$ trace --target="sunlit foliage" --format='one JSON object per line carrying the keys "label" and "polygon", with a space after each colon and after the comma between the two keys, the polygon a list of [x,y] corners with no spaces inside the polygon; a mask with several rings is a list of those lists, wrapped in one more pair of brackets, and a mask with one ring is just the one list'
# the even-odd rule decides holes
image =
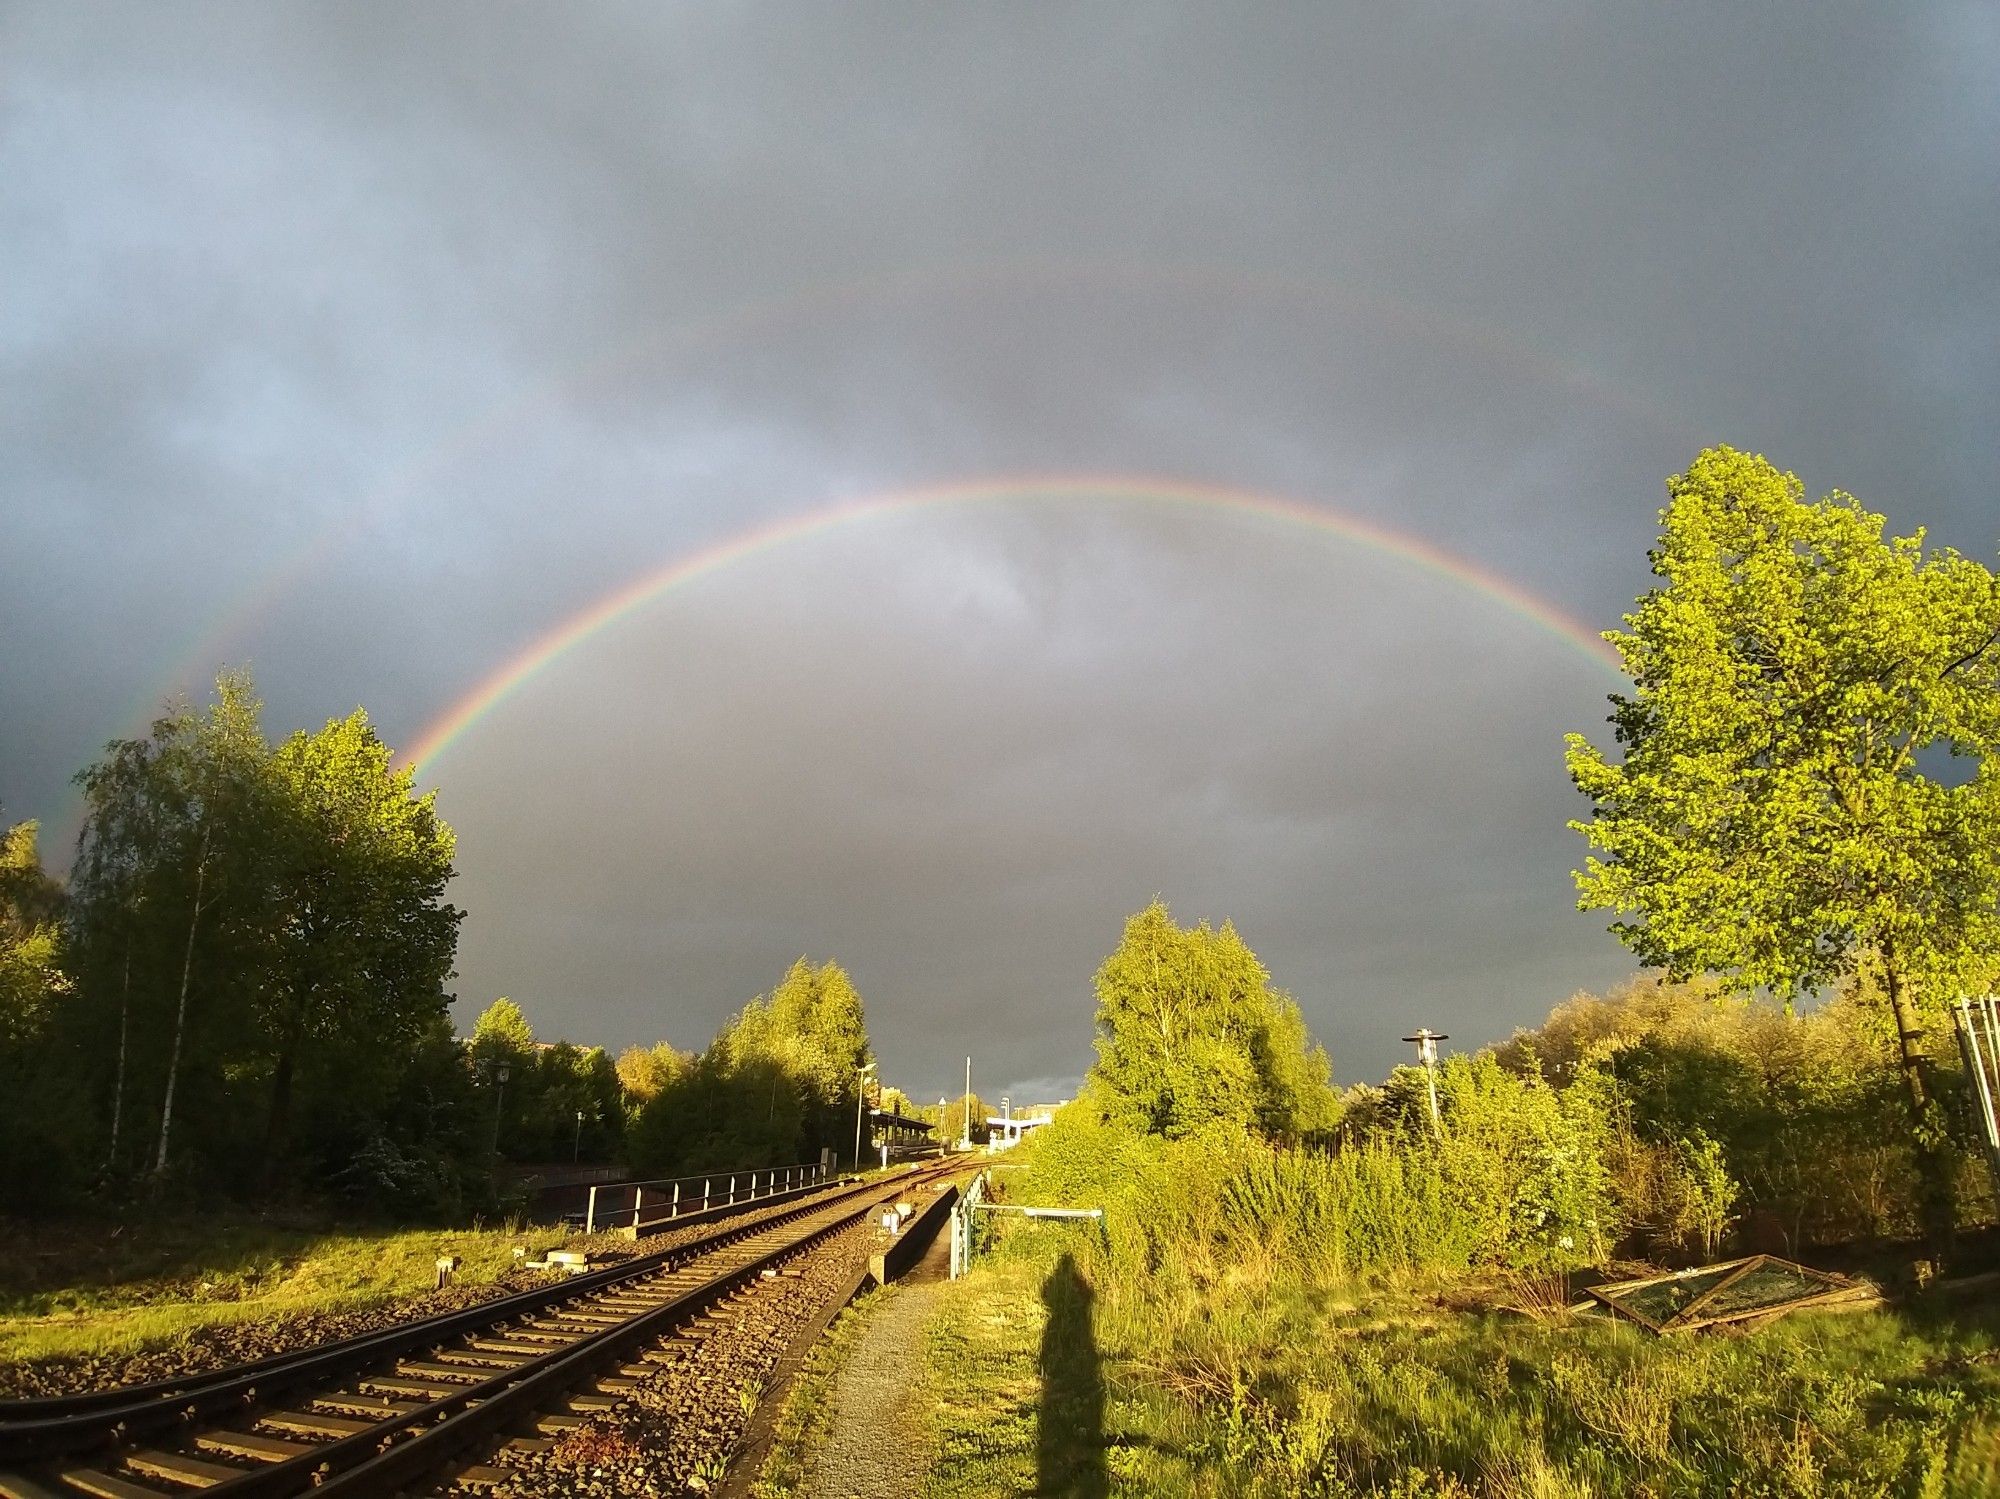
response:
{"label": "sunlit foliage", "polygon": [[1321,1138],[1337,1118],[1327,1056],[1311,1042],[1295,1002],[1270,986],[1270,976],[1231,925],[1178,927],[1165,904],[1157,900],[1128,920],[1121,943],[1097,972],[1096,1060],[1087,1085],[1092,1104],[1140,1132],[1180,1139],[1213,1126],[1253,1129],[1272,1140]]}
{"label": "sunlit foliage", "polygon": [[870,1056],[861,997],[837,962],[814,964],[801,957],[768,997],[753,998],[719,1033],[704,1053],[659,1086],[637,1111],[629,1139],[633,1163],[651,1173],[756,1167],[815,1160],[824,1148],[851,1160],[862,1070]]}
{"label": "sunlit foliage", "polygon": [[1933,1105],[1927,1036],[1948,1033],[1944,1003],[1987,987],[2000,969],[2000,581],[1980,562],[1925,545],[1923,535],[1885,537],[1885,520],[1845,493],[1808,503],[1799,480],[1761,459],[1719,446],[1672,481],[1651,568],[1662,584],[1639,600],[1626,631],[1611,634],[1635,688],[1613,699],[1618,761],[1576,734],[1569,739],[1569,771],[1594,804],[1593,820],[1576,824],[1595,850],[1578,878],[1581,907],[1615,912],[1612,930],[1645,961],[1681,978],[1709,972],[1734,989],[1795,997],[1873,969],[1897,1028],[1904,1087],[1922,1141],[1934,1233],[1950,1214],[1943,1122]]}

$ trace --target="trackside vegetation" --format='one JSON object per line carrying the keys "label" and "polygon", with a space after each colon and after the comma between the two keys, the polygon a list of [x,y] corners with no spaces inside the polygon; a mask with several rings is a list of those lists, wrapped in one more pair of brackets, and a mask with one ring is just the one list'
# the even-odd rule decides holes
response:
{"label": "trackside vegetation", "polygon": [[0,1269],[0,1364],[82,1356],[106,1357],[156,1348],[221,1325],[263,1322],[300,1314],[337,1314],[394,1302],[432,1289],[436,1257],[452,1255],[460,1261],[454,1283],[462,1287],[487,1284],[516,1269],[515,1249],[548,1241],[506,1229],[429,1229],[358,1233],[254,1220],[186,1217],[150,1221],[143,1232],[107,1237],[96,1224],[52,1231],[48,1225],[0,1228],[5,1269]]}
{"label": "trackside vegetation", "polygon": [[[1305,1146],[1227,1121],[1171,1139],[1099,1100],[1097,1076],[997,1177],[1012,1201],[1102,1205],[1102,1229],[1010,1224],[976,1275],[944,1290],[926,1356],[921,1417],[938,1458],[932,1493],[1392,1495],[1981,1494],[2000,1482],[2000,1317],[1987,1302],[1919,1298],[1905,1308],[1796,1316],[1740,1335],[1663,1339],[1608,1318],[1571,1312],[1576,1273],[1598,1265],[1691,1262],[1754,1241],[1815,1259],[1832,1243],[1892,1245],[1922,1225],[1922,1187],[1903,1112],[1896,1044],[1870,998],[1852,994],[1805,1014],[1655,977],[1561,1005],[1542,1027],[1438,1069],[1439,1123],[1413,1068],[1348,1094],[1332,1141]],[[1967,1228],[1990,1219],[1990,1195],[1969,1168],[1958,1200]],[[1893,1247],[1869,1262],[1900,1291]]]}
{"label": "trackside vegetation", "polygon": [[[2000,1491],[2000,1315],[1989,1295],[1922,1289],[1935,1277],[1989,1268],[1995,1209],[1947,1007],[2000,975],[2000,585],[1984,565],[1901,537],[1845,494],[1809,503],[1798,481],[1760,459],[1719,447],[1671,482],[1652,568],[1660,581],[1612,636],[1635,684],[1612,702],[1617,754],[1573,736],[1568,769],[1593,806],[1579,895],[1653,971],[1606,995],[1577,995],[1532,1032],[1332,1098],[1324,1066],[1233,929],[1177,928],[1159,903],[1134,918],[1097,977],[1097,1060],[1074,1101],[996,1179],[1013,1201],[1102,1206],[1101,1227],[1001,1220],[983,1266],[942,1294],[921,1387],[938,1494],[1352,1495],[1976,1495]],[[1802,1313],[1726,1334],[1660,1337],[1578,1304],[1579,1287],[1614,1272],[1696,1263],[1735,1251],[1775,1251],[1876,1275],[1892,1300],[1865,1311]]]}
{"label": "trackside vegetation", "polygon": [[1932,1078],[1951,1000],[1988,991],[2000,970],[2000,580],[1983,564],[1913,536],[1885,538],[1886,520],[1841,492],[1809,504],[1800,481],[1760,458],[1716,447],[1672,481],[1651,568],[1661,584],[1639,600],[1625,630],[1609,633],[1635,685],[1612,702],[1619,761],[1572,735],[1568,763],[1595,816],[1576,825],[1596,851],[1578,877],[1582,907],[1617,913],[1612,929],[1640,957],[1678,979],[1707,973],[1732,989],[1794,998],[1868,973],[1896,1031],[1900,1076],[1924,1174],[1926,1225],[1941,1248],[1952,1232],[1950,1126]]}
{"label": "trackside vegetation", "polygon": [[0,1213],[146,1217],[165,1234],[176,1212],[200,1204],[220,1223],[254,1231],[267,1208],[311,1221],[458,1224],[517,1208],[522,1167],[619,1162],[647,1175],[793,1164],[829,1148],[851,1157],[858,1090],[907,1114],[928,1114],[863,1070],[871,1059],[861,995],[838,963],[800,958],[767,996],[754,997],[698,1055],[662,1042],[611,1057],[603,1048],[538,1039],[524,1007],[503,996],[479,1013],[468,1039],[455,1035],[450,988],[461,912],[446,900],[456,838],[361,711],[272,743],[249,675],[224,672],[207,706],[171,705],[143,738],[115,741],[77,777],[87,814],[66,879],[47,873],[36,824],[0,825]]}

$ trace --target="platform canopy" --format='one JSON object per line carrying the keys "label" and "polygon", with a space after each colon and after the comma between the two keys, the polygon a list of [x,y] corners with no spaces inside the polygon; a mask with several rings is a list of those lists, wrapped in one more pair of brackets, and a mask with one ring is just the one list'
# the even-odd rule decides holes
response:
{"label": "platform canopy", "polygon": [[879,1127],[884,1126],[917,1132],[929,1133],[934,1131],[935,1126],[922,1120],[910,1118],[893,1112],[876,1109],[871,1111],[869,1116],[873,1124]]}

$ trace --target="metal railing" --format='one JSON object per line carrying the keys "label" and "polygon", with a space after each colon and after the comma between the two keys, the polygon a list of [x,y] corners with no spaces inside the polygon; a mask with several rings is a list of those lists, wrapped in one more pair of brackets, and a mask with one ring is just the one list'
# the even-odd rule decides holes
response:
{"label": "metal railing", "polygon": [[1958,1039],[1965,1066],[1973,1082],[1973,1102],[1981,1124],[1982,1138],[1996,1182],[2000,1182],[2000,997],[1992,996],[1959,1000],[1954,1007]]}
{"label": "metal railing", "polygon": [[[822,1185],[827,1179],[824,1167],[816,1163],[744,1171],[591,1186],[583,1222],[585,1233],[675,1219],[685,1215],[755,1201]],[[617,1201],[628,1192],[630,1201]]]}
{"label": "metal railing", "polygon": [[1015,1214],[1028,1219],[1093,1221],[1101,1225],[1104,1215],[1102,1207],[1074,1207],[996,1203],[990,1199],[989,1173],[981,1171],[951,1210],[950,1279],[956,1279],[967,1273],[979,1244],[975,1215],[982,1213]]}

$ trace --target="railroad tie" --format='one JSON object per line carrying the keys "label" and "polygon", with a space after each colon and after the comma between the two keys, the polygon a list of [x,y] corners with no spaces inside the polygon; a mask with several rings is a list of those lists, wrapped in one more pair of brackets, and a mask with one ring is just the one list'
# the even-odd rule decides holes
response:
{"label": "railroad tie", "polygon": [[0,1473],[0,1499],[74,1499],[72,1494],[58,1492],[38,1480],[23,1474]]}
{"label": "railroad tie", "polygon": [[544,1320],[519,1325],[508,1330],[503,1336],[529,1342],[538,1342],[551,1346],[559,1346],[576,1341],[576,1335],[553,1328]]}
{"label": "railroad tie", "polygon": [[313,1444],[251,1432],[224,1430],[198,1433],[194,1440],[199,1447],[232,1455],[266,1461],[277,1461],[304,1455],[315,1450]]}
{"label": "railroad tie", "polygon": [[76,1468],[64,1470],[61,1475],[63,1482],[98,1499],[161,1499],[158,1490],[143,1486],[113,1474],[94,1469]]}
{"label": "railroad tie", "polygon": [[437,1399],[462,1392],[466,1385],[432,1380],[405,1379],[396,1376],[368,1375],[361,1380],[364,1384],[397,1393],[423,1396],[427,1399]]}
{"label": "railroad tie", "polygon": [[483,1353],[520,1356],[524,1360],[538,1357],[561,1345],[550,1345],[515,1339],[511,1336],[497,1337],[488,1336],[469,1339],[465,1345],[467,1349]]}
{"label": "railroad tie", "polygon": [[352,1417],[315,1412],[283,1410],[263,1413],[258,1416],[259,1424],[283,1430],[331,1438],[350,1436],[369,1430],[376,1422]]}
{"label": "railroad tie", "polygon": [[483,1369],[477,1366],[412,1359],[400,1361],[396,1366],[397,1374],[407,1376],[437,1376],[448,1382],[467,1384],[477,1382],[497,1371]]}
{"label": "railroad tie", "polygon": [[467,1348],[457,1347],[433,1351],[433,1359],[443,1365],[482,1377],[507,1370],[528,1362],[534,1355],[524,1351],[475,1350]]}
{"label": "railroad tie", "polygon": [[180,1453],[149,1449],[140,1449],[123,1454],[124,1465],[137,1473],[186,1485],[206,1487],[240,1476],[244,1470]]}
{"label": "railroad tie", "polygon": [[392,1399],[378,1395],[344,1391],[311,1396],[313,1403],[330,1407],[336,1411],[352,1412],[372,1418],[367,1424],[372,1424],[393,1415],[411,1414],[424,1408],[422,1402]]}

